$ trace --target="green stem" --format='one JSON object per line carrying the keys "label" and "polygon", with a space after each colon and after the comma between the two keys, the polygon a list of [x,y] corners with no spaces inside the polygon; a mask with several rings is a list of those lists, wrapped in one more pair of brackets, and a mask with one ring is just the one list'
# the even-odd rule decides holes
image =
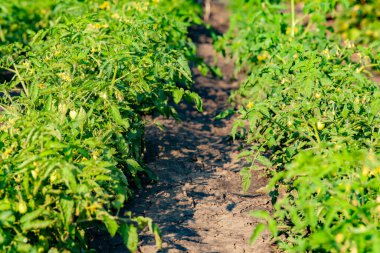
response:
{"label": "green stem", "polygon": [[14,71],[13,71],[19,79],[24,91],[24,92],[27,98],[28,96],[29,98],[29,95],[27,87],[18,70],[15,64],[14,65]]}
{"label": "green stem", "polygon": [[3,42],[7,41],[6,40],[4,32],[0,24],[0,40]]}
{"label": "green stem", "polygon": [[291,16],[292,20],[291,29],[291,36],[294,37],[295,33],[295,5],[294,0],[291,0]]}
{"label": "green stem", "polygon": [[380,64],[367,64],[369,65],[365,65],[359,68],[358,70],[359,74],[361,72],[366,68],[374,67],[379,66],[380,66]]}
{"label": "green stem", "polygon": [[321,142],[318,131],[315,125],[313,125],[313,127],[318,144],[319,143],[321,143]]}

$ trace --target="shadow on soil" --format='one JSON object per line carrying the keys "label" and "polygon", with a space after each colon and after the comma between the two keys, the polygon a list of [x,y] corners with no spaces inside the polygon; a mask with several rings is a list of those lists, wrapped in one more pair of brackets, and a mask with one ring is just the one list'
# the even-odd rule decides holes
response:
{"label": "shadow on soil", "polygon": [[[130,210],[135,215],[149,216],[161,228],[163,243],[163,249],[158,252],[246,252],[247,243],[244,238],[251,233],[252,220],[247,219],[246,213],[259,203],[251,200],[257,198],[263,198],[259,201],[263,207],[268,201],[259,194],[254,195],[253,190],[245,195],[240,194],[241,190],[241,184],[238,172],[242,165],[233,160],[240,147],[230,139],[230,132],[233,119],[215,120],[215,116],[226,109],[231,91],[238,87],[238,82],[232,81],[233,65],[219,57],[218,64],[224,75],[222,80],[211,75],[203,76],[193,67],[193,74],[195,81],[194,89],[202,97],[204,105],[204,112],[196,112],[193,105],[184,103],[178,106],[180,121],[159,117],[148,118],[153,123],[147,126],[145,137],[146,146],[145,159],[147,164],[159,179],[156,183],[148,185],[126,206],[125,210]],[[192,39],[196,42],[199,56],[208,64],[213,64],[217,57],[214,51],[210,31],[199,27],[195,27],[190,30]],[[98,252],[122,253],[127,252],[120,238],[104,238],[104,234],[95,239]],[[217,34],[221,34],[227,29],[228,21],[228,16],[222,4],[214,4],[210,21]],[[141,241],[139,251],[145,253],[156,252],[154,239],[147,231],[143,231],[140,236]],[[255,188],[265,186],[265,180],[258,179]],[[162,131],[155,123],[164,127]]]}

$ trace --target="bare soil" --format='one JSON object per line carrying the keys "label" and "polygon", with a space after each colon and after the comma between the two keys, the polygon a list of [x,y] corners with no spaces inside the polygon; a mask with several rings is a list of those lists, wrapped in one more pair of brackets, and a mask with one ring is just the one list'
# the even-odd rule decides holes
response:
{"label": "bare soil", "polygon": [[[258,172],[254,177],[251,189],[247,193],[242,193],[241,180],[239,173],[244,164],[237,156],[240,148],[239,143],[231,141],[230,134],[233,119],[215,120],[214,117],[226,108],[231,91],[238,87],[238,81],[232,79],[233,66],[214,52],[212,41],[206,29],[196,28],[190,32],[197,45],[199,55],[209,64],[213,64],[216,58],[224,76],[222,80],[211,75],[203,76],[194,68],[195,90],[203,97],[204,109],[202,113],[195,110],[191,104],[181,104],[178,109],[181,121],[159,117],[151,119],[152,123],[146,128],[146,163],[160,177],[157,183],[145,187],[127,207],[133,214],[151,217],[162,231],[163,249],[158,251],[155,246],[154,238],[146,230],[141,233],[139,252],[143,253],[160,252],[218,252],[222,253],[245,252],[265,253],[273,251],[266,233],[253,247],[247,245],[254,225],[257,221],[249,216],[249,212],[254,209],[271,210],[270,198],[265,194],[256,193],[256,190],[264,186],[267,179]],[[223,33],[228,27],[228,14],[223,4],[213,2],[209,23],[219,33]],[[109,239],[97,237],[99,252],[128,252],[119,238],[114,238],[110,244]],[[164,126],[164,130],[160,130],[155,123]]]}

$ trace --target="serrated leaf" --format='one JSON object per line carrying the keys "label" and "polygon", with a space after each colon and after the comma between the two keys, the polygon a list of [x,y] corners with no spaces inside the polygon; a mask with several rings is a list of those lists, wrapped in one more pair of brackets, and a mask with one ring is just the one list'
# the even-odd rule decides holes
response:
{"label": "serrated leaf", "polygon": [[272,165],[272,163],[267,157],[263,156],[258,156],[257,159],[261,164],[267,167],[271,167]]}
{"label": "serrated leaf", "polygon": [[251,184],[252,175],[251,170],[250,168],[246,167],[247,168],[243,168],[240,172],[241,177],[242,175],[242,187],[244,192],[248,191],[249,188]]}

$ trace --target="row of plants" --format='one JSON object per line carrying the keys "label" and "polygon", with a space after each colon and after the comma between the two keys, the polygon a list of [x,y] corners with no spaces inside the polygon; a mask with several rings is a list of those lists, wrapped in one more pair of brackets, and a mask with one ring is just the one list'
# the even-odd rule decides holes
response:
{"label": "row of plants", "polygon": [[138,244],[138,230],[148,227],[160,248],[159,229],[147,217],[135,217],[123,209],[124,204],[133,196],[133,189],[141,186],[140,179],[143,174],[154,179],[153,173],[143,165],[142,153],[144,124],[142,115],[157,113],[170,116],[176,113],[172,102],[178,103],[184,99],[194,103],[200,111],[202,106],[199,96],[191,90],[191,73],[187,62],[194,57],[195,48],[187,36],[187,29],[192,24],[201,22],[199,6],[188,0],[171,1],[167,0],[136,1],[132,0],[101,1],[97,0],[73,0],[35,1],[17,0],[0,3],[0,42],[0,69],[12,73],[12,79],[0,84],[0,252],[81,252],[88,249],[86,236],[94,227],[107,230],[111,236],[120,235],[130,251],[136,251]]}
{"label": "row of plants", "polygon": [[341,34],[343,38],[352,40],[358,43],[372,43],[374,42],[379,43],[380,37],[380,2],[376,0],[366,0],[364,1],[350,0],[347,8],[342,7],[333,15],[336,20],[334,27],[335,31]]}
{"label": "row of plants", "polygon": [[379,52],[378,43],[357,46],[350,40],[342,41],[336,29],[326,24],[338,7],[350,8],[351,1],[303,1],[301,11],[294,1],[280,1],[238,0],[231,3],[232,13],[230,30],[216,43],[219,50],[233,58],[237,72],[245,71],[248,77],[230,99],[239,106],[232,133],[235,138],[244,137],[247,148],[240,155],[249,165],[241,171],[245,191],[250,187],[252,170],[263,170],[272,176],[266,188],[272,198],[273,209],[271,213],[261,210],[252,211],[252,215],[264,221],[255,227],[251,243],[267,228],[281,249],[290,252],[379,252],[380,236],[380,87],[368,77],[379,64]]}
{"label": "row of plants", "polygon": [[15,1],[2,1],[0,4],[0,45],[3,45],[18,42],[18,43],[27,44],[32,33],[47,27],[49,23],[49,18],[54,5],[55,5],[59,2],[55,0],[47,1],[36,0],[34,1],[13,0]]}

